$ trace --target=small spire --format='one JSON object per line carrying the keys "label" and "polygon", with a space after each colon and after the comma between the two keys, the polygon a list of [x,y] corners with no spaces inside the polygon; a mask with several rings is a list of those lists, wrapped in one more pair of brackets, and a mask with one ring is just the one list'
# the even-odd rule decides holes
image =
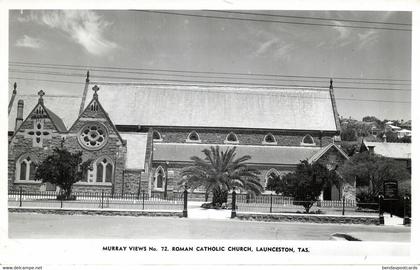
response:
{"label": "small spire", "polygon": [[90,74],[88,69],[87,71],[86,78],[86,82],[89,82],[90,79],[89,78]]}
{"label": "small spire", "polygon": [[334,79],[330,78],[330,89],[334,88],[333,87],[333,80]]}
{"label": "small spire", "polygon": [[38,93],[39,97],[39,103],[43,104],[43,97],[45,94],[46,93],[42,90],[41,89]]}
{"label": "small spire", "polygon": [[95,86],[91,89],[95,92],[94,93],[93,97],[97,99],[98,97],[97,91],[101,90],[100,89],[97,85],[93,85]]}
{"label": "small spire", "polygon": [[17,85],[16,81],[13,86],[14,90],[13,88],[13,93],[16,94]]}

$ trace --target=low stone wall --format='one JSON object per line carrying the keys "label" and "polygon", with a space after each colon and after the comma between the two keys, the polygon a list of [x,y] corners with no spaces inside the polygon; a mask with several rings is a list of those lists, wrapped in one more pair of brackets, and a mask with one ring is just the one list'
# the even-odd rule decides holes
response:
{"label": "low stone wall", "polygon": [[336,216],[318,215],[304,214],[300,215],[280,214],[268,214],[246,213],[237,213],[237,218],[243,220],[259,221],[274,222],[296,222],[319,223],[323,223],[346,224],[353,224],[376,225],[380,225],[379,221],[379,217],[348,216]]}
{"label": "low stone wall", "polygon": [[35,213],[42,214],[48,214],[71,215],[91,215],[114,216],[149,216],[172,217],[182,217],[182,212],[177,211],[136,211],[120,210],[122,211],[116,210],[93,210],[71,209],[55,209],[41,208],[9,207],[9,212]]}

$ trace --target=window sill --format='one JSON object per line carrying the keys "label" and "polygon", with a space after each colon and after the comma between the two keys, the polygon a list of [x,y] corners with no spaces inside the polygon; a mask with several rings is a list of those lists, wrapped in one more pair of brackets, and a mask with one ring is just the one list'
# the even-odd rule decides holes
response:
{"label": "window sill", "polygon": [[263,141],[262,144],[265,145],[277,145],[277,142],[269,142]]}
{"label": "window sill", "polygon": [[28,180],[18,180],[14,181],[14,184],[43,184],[42,181]]}
{"label": "window sill", "polygon": [[316,145],[314,142],[313,144],[301,143],[300,146],[316,146]]}
{"label": "window sill", "polygon": [[188,140],[187,138],[186,142],[189,143],[201,143],[201,140]]}
{"label": "window sill", "polygon": [[75,186],[112,186],[112,183],[107,182],[103,183],[97,182],[78,182],[73,185]]}

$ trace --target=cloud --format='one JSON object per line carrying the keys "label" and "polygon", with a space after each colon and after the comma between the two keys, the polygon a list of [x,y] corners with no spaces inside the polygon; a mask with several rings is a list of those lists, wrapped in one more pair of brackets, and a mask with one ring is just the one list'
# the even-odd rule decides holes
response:
{"label": "cloud", "polygon": [[23,47],[37,49],[43,47],[44,42],[40,39],[29,37],[31,36],[24,35],[24,36],[16,41],[15,46],[19,47]]}
{"label": "cloud", "polygon": [[253,55],[256,56],[267,56],[274,57],[278,59],[289,60],[291,59],[290,52],[295,48],[292,44],[285,41],[284,35],[282,40],[277,35],[270,32],[263,30],[257,31],[257,38],[255,39],[257,42],[255,46],[256,48]]}
{"label": "cloud", "polygon": [[86,10],[65,10],[63,11],[54,11],[32,12],[28,16],[17,18],[21,22],[35,22],[63,32],[74,42],[80,45],[88,52],[94,55],[102,55],[117,47],[117,44],[104,38],[104,34],[108,29],[111,24],[105,20],[95,12]]}
{"label": "cloud", "polygon": [[378,32],[372,29],[363,33],[358,33],[359,42],[358,45],[358,49],[363,48],[369,45],[376,43],[376,42],[379,38]]}

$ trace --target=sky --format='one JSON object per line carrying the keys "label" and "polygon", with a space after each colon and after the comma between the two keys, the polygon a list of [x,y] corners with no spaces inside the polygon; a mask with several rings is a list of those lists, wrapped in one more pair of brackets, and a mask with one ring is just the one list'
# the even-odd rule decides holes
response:
{"label": "sky", "polygon": [[[87,66],[95,66],[104,68],[89,68],[92,81],[113,81],[136,82],[143,80],[172,80],[234,82],[249,84],[272,84],[290,86],[300,86],[329,87],[329,78],[333,79],[338,112],[342,116],[360,119],[364,116],[372,115],[382,119],[411,119],[411,31],[391,30],[377,28],[411,29],[410,25],[396,25],[387,23],[411,24],[411,12],[345,11],[276,11],[259,10],[237,11],[242,13],[174,10],[170,11],[54,10],[11,10],[9,14],[9,96],[14,82],[18,83],[18,91],[22,94],[35,94],[42,88],[47,94],[82,95]],[[350,22],[346,20],[385,22],[380,24]],[[55,65],[41,68],[27,63]],[[327,20],[308,20],[308,16]],[[342,27],[347,25],[367,27],[363,28]],[[285,15],[303,18],[280,17]],[[321,26],[313,24],[328,24],[331,26]]]}

